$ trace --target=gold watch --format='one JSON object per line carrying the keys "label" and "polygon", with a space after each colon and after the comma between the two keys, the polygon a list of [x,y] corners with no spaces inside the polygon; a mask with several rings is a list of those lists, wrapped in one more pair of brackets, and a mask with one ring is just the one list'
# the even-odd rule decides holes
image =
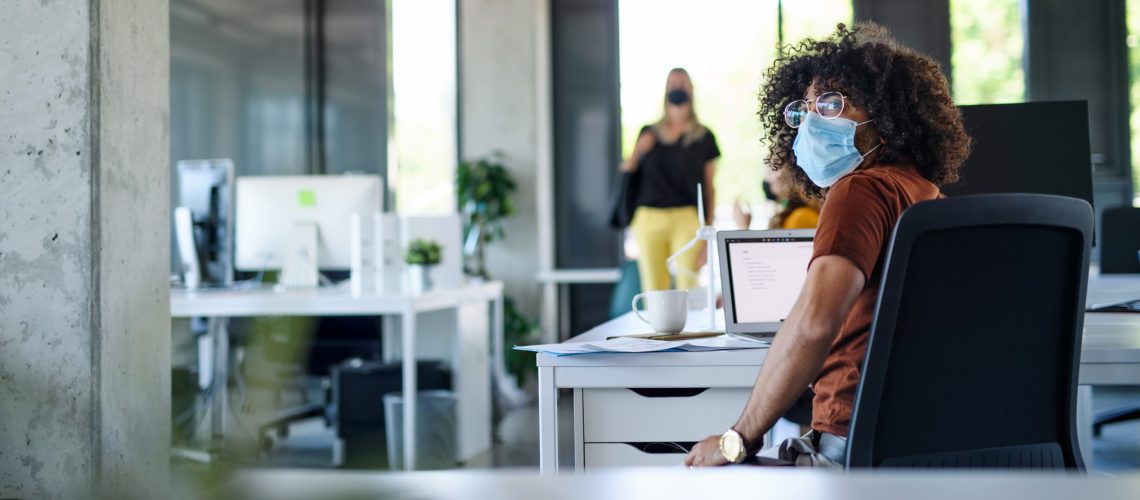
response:
{"label": "gold watch", "polygon": [[747,457],[747,450],[742,435],[733,429],[730,429],[723,433],[719,441],[719,447],[722,454],[730,463],[739,464]]}

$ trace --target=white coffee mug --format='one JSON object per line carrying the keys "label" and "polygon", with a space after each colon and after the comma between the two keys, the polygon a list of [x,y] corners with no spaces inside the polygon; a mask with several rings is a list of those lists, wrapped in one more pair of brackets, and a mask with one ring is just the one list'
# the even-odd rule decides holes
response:
{"label": "white coffee mug", "polygon": [[[631,308],[637,317],[651,326],[655,332],[665,334],[672,334],[681,332],[684,328],[687,318],[688,292],[684,290],[664,290],[662,291],[652,291],[638,294],[632,299]],[[645,311],[638,309],[638,300],[644,300],[646,307]],[[642,313],[647,313],[648,319]]]}

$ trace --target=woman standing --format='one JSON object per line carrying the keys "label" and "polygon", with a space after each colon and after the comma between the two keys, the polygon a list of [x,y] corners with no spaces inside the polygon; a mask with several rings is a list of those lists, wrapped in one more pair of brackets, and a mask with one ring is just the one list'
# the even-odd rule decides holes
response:
{"label": "woman standing", "polygon": [[[630,225],[630,231],[640,250],[638,265],[643,291],[670,289],[671,285],[666,260],[694,237],[699,226],[697,206],[697,185],[703,183],[706,224],[711,224],[713,217],[714,197],[713,180],[717,158],[720,154],[713,133],[700,123],[694,111],[691,79],[684,69],[676,68],[668,72],[663,117],[655,123],[642,128],[632,156],[620,165],[624,172],[639,172],[635,179],[638,183],[636,207]],[[697,245],[677,258],[678,273],[676,288],[689,289],[696,285],[696,271],[703,262],[705,245]]]}

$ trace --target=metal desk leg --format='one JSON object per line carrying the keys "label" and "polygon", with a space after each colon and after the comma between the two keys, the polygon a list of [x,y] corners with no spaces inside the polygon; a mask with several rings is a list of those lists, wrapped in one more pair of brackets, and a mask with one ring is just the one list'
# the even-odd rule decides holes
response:
{"label": "metal desk leg", "polygon": [[403,400],[404,470],[415,470],[416,446],[416,438],[417,366],[415,351],[416,315],[414,308],[408,307],[402,315],[403,388]]}
{"label": "metal desk leg", "polygon": [[558,413],[557,402],[558,394],[554,379],[554,367],[538,367],[539,401],[539,421],[540,471],[541,475],[555,475],[558,471],[558,436],[557,417]]}
{"label": "metal desk leg", "polygon": [[491,313],[491,324],[492,340],[493,372],[497,380],[502,380],[507,374],[505,363],[504,347],[505,345],[504,312],[504,298],[500,295],[499,297],[490,301]]}
{"label": "metal desk leg", "polygon": [[229,357],[228,318],[208,318],[208,331],[212,338],[213,377],[211,382],[213,386],[213,395],[211,399],[211,439],[215,444],[223,442],[225,438],[225,419],[228,412],[228,365]]}

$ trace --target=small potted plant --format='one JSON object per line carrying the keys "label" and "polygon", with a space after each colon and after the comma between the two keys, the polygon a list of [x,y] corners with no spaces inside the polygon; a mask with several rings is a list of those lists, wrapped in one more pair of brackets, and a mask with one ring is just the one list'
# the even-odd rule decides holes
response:
{"label": "small potted plant", "polygon": [[421,239],[411,241],[406,251],[405,260],[409,267],[411,293],[417,294],[432,290],[431,273],[431,267],[440,263],[442,258],[441,245],[436,241]]}

